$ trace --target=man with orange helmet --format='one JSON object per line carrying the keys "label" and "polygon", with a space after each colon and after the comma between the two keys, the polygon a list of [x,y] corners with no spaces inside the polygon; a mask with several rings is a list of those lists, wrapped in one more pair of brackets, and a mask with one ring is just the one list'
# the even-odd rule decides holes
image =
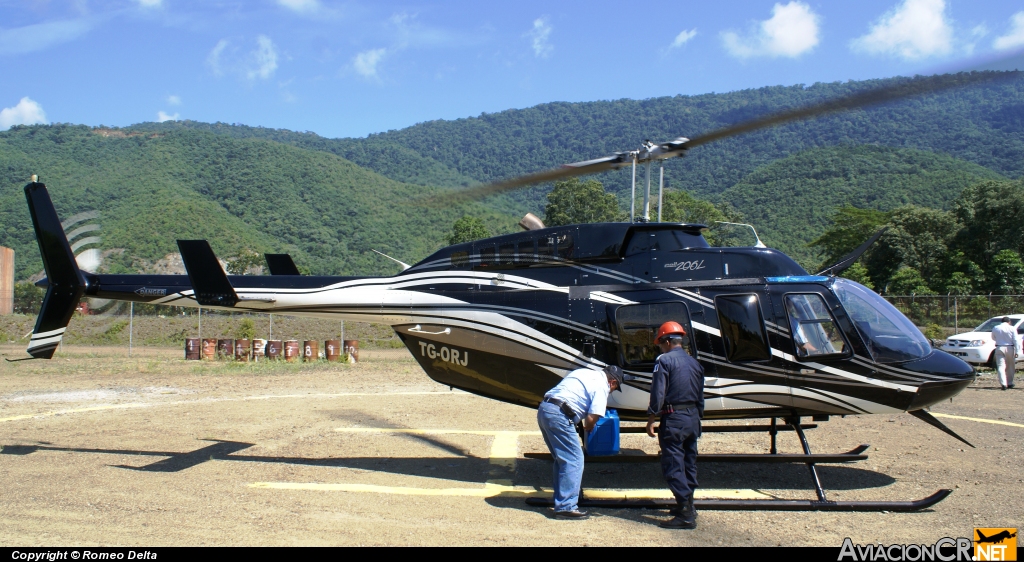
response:
{"label": "man with orange helmet", "polygon": [[648,414],[647,432],[650,437],[655,437],[654,421],[660,417],[659,442],[661,449],[661,463],[664,477],[677,502],[677,507],[670,512],[675,518],[660,523],[662,527],[680,529],[696,529],[696,513],[693,503],[693,495],[697,485],[696,461],[697,457],[697,441],[701,431],[700,422],[704,409],[704,371],[700,364],[684,350],[682,344],[687,331],[678,323],[671,321],[663,323],[657,332],[655,339],[662,353],[657,359],[652,376]]}

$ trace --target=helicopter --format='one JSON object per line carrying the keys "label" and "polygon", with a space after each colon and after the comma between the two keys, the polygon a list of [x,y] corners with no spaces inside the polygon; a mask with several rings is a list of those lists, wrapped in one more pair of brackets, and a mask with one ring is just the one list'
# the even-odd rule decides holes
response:
{"label": "helicopter", "polygon": [[[226,275],[206,240],[178,240],[187,275],[99,274],[80,270],[44,184],[32,181],[25,191],[46,273],[46,295],[27,350],[32,358],[52,358],[81,297],[233,311],[249,311],[389,324],[429,377],[439,383],[499,401],[537,408],[546,392],[571,370],[618,365],[635,378],[608,399],[623,420],[645,420],[652,371],[658,352],[653,333],[664,321],[678,321],[686,331],[685,347],[705,368],[705,420],[770,419],[770,425],[708,425],[704,431],[767,431],[771,439],[770,454],[706,455],[699,460],[802,463],[808,465],[818,500],[697,500],[702,509],[774,509],[860,511],[924,509],[952,493],[946,489],[914,502],[828,501],[814,464],[864,460],[867,444],[841,454],[811,454],[802,418],[826,422],[830,416],[908,413],[968,444],[925,409],[958,394],[976,379],[974,369],[961,359],[935,349],[915,325],[877,293],[838,274],[855,262],[881,235],[881,231],[838,262],[813,275],[783,253],[759,243],[744,247],[712,247],[704,236],[708,226],[650,221],[651,165],[715,140],[799,119],[1007,77],[1005,73],[972,73],[915,79],[740,124],[692,139],[681,137],[662,144],[645,143],[640,148],[458,192],[452,197],[477,199],[536,183],[633,166],[634,200],[630,221],[548,227],[530,214],[522,221],[523,231],[449,246],[389,277],[301,276],[287,255],[267,254],[270,276]],[[796,431],[804,454],[780,454],[775,443],[778,431]],[[657,507],[665,500],[583,500],[580,506]],[[647,165],[647,184],[640,215],[635,208],[636,168]]]}

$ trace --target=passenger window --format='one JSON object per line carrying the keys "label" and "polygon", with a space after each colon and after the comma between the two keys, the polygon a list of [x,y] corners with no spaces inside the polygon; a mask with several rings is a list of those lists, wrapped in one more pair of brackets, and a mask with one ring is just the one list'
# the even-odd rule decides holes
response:
{"label": "passenger window", "polygon": [[793,294],[784,296],[797,358],[813,358],[825,356],[845,354],[847,349],[846,343],[822,297],[817,294]]}
{"label": "passenger window", "polygon": [[479,267],[483,267],[490,268],[496,265],[495,247],[491,246],[487,247],[481,248],[479,253],[480,257]]}
{"label": "passenger window", "polygon": [[503,267],[510,267],[514,264],[515,247],[515,243],[507,243],[499,246],[499,264]]}
{"label": "passenger window", "polygon": [[723,340],[727,359],[731,362],[745,362],[770,360],[771,354],[757,296],[753,294],[720,296],[715,299],[719,320],[721,336]]}
{"label": "passenger window", "polygon": [[[629,305],[619,307],[615,312],[615,320],[625,367],[646,363],[651,365],[661,352],[654,339],[657,329],[666,321],[677,321],[690,333],[688,310],[682,302],[668,302],[664,303]],[[685,337],[682,344],[692,356],[693,350],[690,337]]]}
{"label": "passenger window", "polygon": [[534,245],[533,240],[527,240],[525,241],[521,241],[518,246],[518,250],[516,259],[516,263],[520,265],[528,265],[534,263]]}

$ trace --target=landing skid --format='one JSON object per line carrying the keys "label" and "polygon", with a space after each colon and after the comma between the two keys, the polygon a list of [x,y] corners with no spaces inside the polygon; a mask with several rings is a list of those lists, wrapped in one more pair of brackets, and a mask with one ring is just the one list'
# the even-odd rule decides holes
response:
{"label": "landing skid", "polygon": [[[754,500],[708,499],[694,501],[695,508],[709,510],[829,511],[862,512],[885,511],[910,512],[929,508],[946,498],[953,490],[941,489],[929,496],[915,501],[832,501],[828,500],[816,469],[816,463],[843,463],[868,459],[864,453],[870,446],[865,444],[846,453],[834,454],[812,454],[804,432],[808,425],[802,425],[798,417],[787,419],[784,428],[778,427],[776,419],[772,418],[770,426],[745,426],[757,430],[767,429],[771,438],[770,454],[720,454],[698,455],[698,462],[741,462],[802,463],[807,465],[818,500],[798,500],[776,499]],[[668,509],[677,506],[675,499],[588,499],[583,492],[579,502],[579,507],[587,507]],[[776,441],[777,431],[794,430],[801,442],[804,454],[781,454],[777,452]],[[660,455],[620,455],[607,457],[588,457],[586,462],[618,463],[649,462],[660,462]],[[525,500],[529,506],[553,507],[553,499],[532,497]],[[550,453],[525,453],[527,458],[552,460]],[[744,431],[738,428],[731,431]]]}

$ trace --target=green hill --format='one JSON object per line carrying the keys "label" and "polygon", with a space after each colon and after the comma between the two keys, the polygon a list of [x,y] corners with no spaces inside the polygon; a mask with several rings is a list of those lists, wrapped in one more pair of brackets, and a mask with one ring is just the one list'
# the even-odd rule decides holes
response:
{"label": "green hill", "polygon": [[[440,247],[453,221],[466,212],[484,217],[496,232],[514,228],[514,220],[525,211],[541,212],[547,185],[456,208],[424,207],[418,196],[530,172],[637,147],[644,139],[667,140],[681,135],[694,136],[759,116],[910,78],[871,81],[771,87],[719,94],[573,103],[559,102],[450,121],[432,121],[363,138],[330,139],[311,133],[216,123],[180,122],[146,123],[115,130],[66,125],[19,127],[0,133],[0,243],[18,250],[17,274],[20,279],[41,269],[21,189],[30,174],[37,173],[49,186],[62,217],[93,208],[103,213],[104,248],[124,248],[109,261],[112,270],[132,270],[176,251],[175,238],[207,237],[222,257],[247,249],[291,252],[299,265],[317,273],[382,273],[393,269],[370,251],[371,247],[411,263]],[[841,204],[887,209],[908,203],[944,208],[966,185],[983,178],[1024,176],[1024,80],[1018,79],[934,94],[759,131],[696,148],[685,157],[666,162],[666,184],[701,197],[731,201],[769,242],[811,266],[818,261],[805,244],[819,235],[832,209]],[[629,169],[595,176],[628,204]]]}
{"label": "green hill", "polygon": [[1000,178],[999,174],[989,169],[944,155],[917,150],[862,145],[814,149],[762,166],[720,195],[721,200],[730,202],[743,213],[746,221],[754,225],[765,244],[782,250],[808,268],[817,266],[821,259],[806,245],[823,233],[835,208],[846,204],[885,211],[909,204],[944,209],[967,187],[985,179]]}
{"label": "green hill", "polygon": [[42,270],[22,189],[33,172],[47,185],[61,218],[86,210],[101,211],[103,248],[124,248],[124,254],[112,256],[111,271],[132,270],[177,251],[176,238],[207,238],[220,256],[232,256],[244,249],[290,252],[299,266],[322,274],[376,274],[394,272],[394,265],[369,251],[373,248],[412,263],[441,247],[452,222],[467,212],[486,217],[495,228],[510,229],[514,220],[474,205],[446,208],[424,206],[418,199],[439,189],[395,182],[331,154],[266,140],[237,138],[193,129],[145,134],[129,131],[60,125],[15,128],[0,135],[0,244],[15,248],[18,279]]}

